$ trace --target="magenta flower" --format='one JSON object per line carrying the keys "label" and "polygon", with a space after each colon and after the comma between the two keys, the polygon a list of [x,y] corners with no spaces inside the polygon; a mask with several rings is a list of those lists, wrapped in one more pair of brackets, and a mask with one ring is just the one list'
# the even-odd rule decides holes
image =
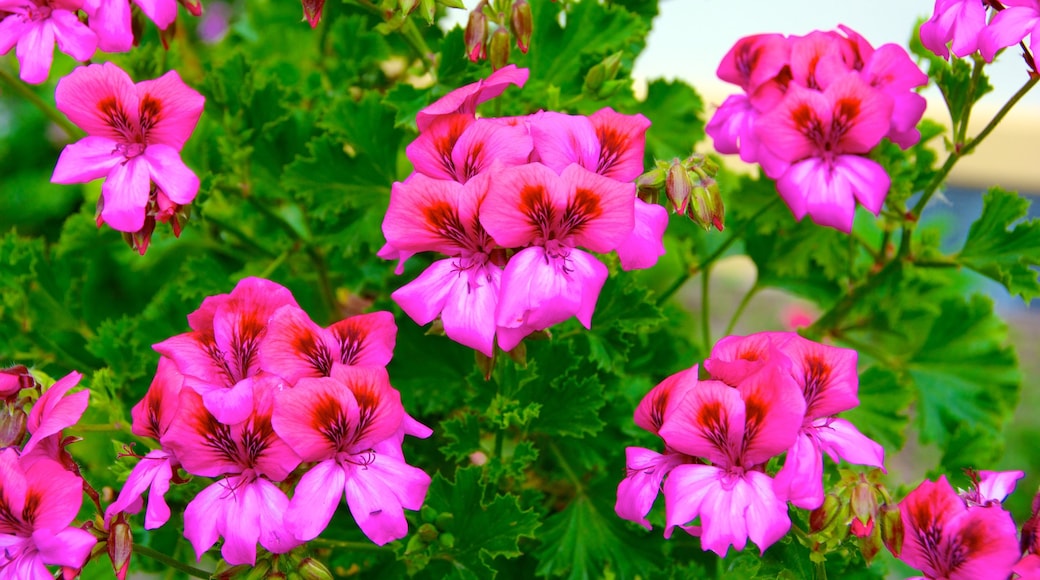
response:
{"label": "magenta flower", "polygon": [[259,366],[266,371],[278,375],[290,384],[295,384],[300,378],[329,376],[334,365],[385,367],[391,360],[396,340],[397,327],[390,312],[380,312],[358,315],[342,320],[325,329],[312,322],[305,312],[294,305],[287,305],[278,309],[270,319],[266,334],[259,347]]}
{"label": "magenta flower", "polygon": [[937,482],[925,481],[899,503],[905,536],[898,558],[921,571],[927,578],[955,580],[1006,579],[1018,561],[1020,554],[1016,537],[1016,528],[1010,514],[998,506],[984,507],[968,507],[943,476]]}
{"label": "magenta flower", "polygon": [[525,125],[504,123],[497,119],[474,119],[472,115],[458,113],[437,117],[406,149],[407,158],[414,164],[417,173],[438,179],[458,181],[464,183],[474,176],[490,168],[494,161],[505,167],[526,164],[532,150],[532,140]]}
{"label": "magenta flower", "polygon": [[279,308],[286,306],[299,307],[288,289],[267,280],[256,278],[245,278],[239,282],[231,293],[207,298],[197,310],[187,317],[194,331],[175,336],[153,346],[156,351],[174,361],[179,372],[185,376],[185,386],[201,393],[206,406],[220,421],[231,424],[244,420],[251,411],[254,378],[260,370],[260,351],[269,320]]}
{"label": "magenta flower", "polygon": [[1040,54],[1040,0],[1001,0],[1006,8],[997,13],[986,28],[980,33],[978,44],[980,53],[987,62],[991,62],[1000,49],[1014,45],[1029,37],[1029,50],[1034,55]]}
{"label": "magenta flower", "polygon": [[6,54],[17,44],[16,54],[20,65],[20,79],[31,84],[39,84],[47,80],[51,68],[55,41],[61,51],[80,61],[85,61],[92,57],[97,47],[98,41],[96,34],[80,21],[77,12],[83,8],[83,0],[0,0],[0,54]]}
{"label": "magenta flower", "polygon": [[0,481],[2,485],[0,496],[0,564],[0,579],[51,580],[54,576],[45,566],[50,565],[78,569],[85,564],[97,540],[92,534],[70,525],[78,513],[82,500],[82,480],[55,461],[45,458],[21,459],[13,448],[0,450]]}
{"label": "magenta flower", "polygon": [[949,45],[952,40],[952,53],[958,57],[964,57],[973,53],[978,49],[979,37],[986,24],[986,5],[980,0],[936,0],[931,18],[920,26],[920,39],[923,46],[938,56],[948,60],[951,52]]}
{"label": "magenta flower", "polygon": [[[390,386],[385,369],[335,366],[329,378],[302,378],[294,388],[280,392],[273,420],[276,431],[307,462],[318,462],[300,480],[285,514],[285,527],[302,542],[317,537],[327,526],[344,494],[353,517],[367,537],[379,545],[406,536],[408,527],[403,509],[417,510],[421,507],[431,480],[426,473],[404,462],[398,437],[406,416],[397,391]],[[413,433],[420,430],[413,426],[404,428]]]}
{"label": "magenta flower", "polygon": [[185,85],[174,70],[157,79],[134,84],[126,73],[111,63],[81,67],[59,81],[55,96],[57,108],[88,133],[88,137],[65,147],[58,161],[51,180],[56,183],[80,183],[103,177],[101,220],[120,231],[137,232],[145,225],[146,211],[153,193],[152,182],[175,204],[187,204],[193,200],[199,187],[198,177],[182,162],[179,152],[191,134],[201,114],[204,101],[203,97]]}
{"label": "magenta flower", "polygon": [[435,251],[448,255],[448,259],[437,261],[415,280],[394,292],[391,296],[417,324],[427,324],[440,315],[447,337],[492,357],[496,327],[495,318],[502,272],[501,265],[492,260],[496,245],[479,221],[478,214],[487,194],[490,175],[470,180],[464,185],[452,181],[436,180],[417,173],[404,183],[394,183],[389,207],[383,223],[383,230],[389,244],[408,252]]}
{"label": "magenta flower", "polygon": [[285,553],[299,544],[286,530],[283,517],[289,503],[287,496],[273,482],[283,481],[301,460],[273,429],[272,422],[276,392],[285,386],[277,377],[270,376],[252,382],[251,413],[244,421],[231,425],[220,422],[204,405],[202,397],[192,389],[183,389],[180,394],[178,412],[161,443],[173,451],[185,470],[194,475],[209,477],[227,475],[198,494],[185,509],[185,536],[192,544],[199,559],[221,536],[225,539],[220,553],[229,564],[255,564],[257,542],[272,553]]}
{"label": "magenta flower", "polygon": [[[142,496],[147,489],[149,493],[145,522],[145,529],[154,529],[162,526],[169,520],[170,510],[164,499],[165,493],[169,490],[170,482],[179,464],[172,450],[165,448],[149,451],[133,468],[115,501],[107,507],[104,516],[106,530],[113,516],[120,512],[135,514],[143,508]],[[130,412],[133,420],[132,433],[160,441],[165,435],[176,416],[179,405],[179,395],[183,382],[183,376],[177,371],[174,363],[165,357],[161,357],[154,378],[146,395]]]}
{"label": "magenta flower", "polygon": [[775,78],[787,66],[790,55],[790,44],[786,38],[779,34],[762,34],[741,38],[723,58],[717,70],[717,76],[722,80],[739,86],[748,93],[752,93],[759,86]]}
{"label": "magenta flower", "polygon": [[777,182],[778,191],[798,220],[809,214],[815,222],[847,232],[851,231],[856,200],[877,216],[887,194],[890,183],[888,175],[879,164],[862,156],[875,146],[889,130],[893,104],[890,98],[869,86],[855,74],[849,74],[832,83],[823,93],[792,86],[784,100],[777,108],[762,117],[756,125],[757,138],[777,156],[792,164]]}
{"label": "magenta flower", "polygon": [[503,273],[496,322],[498,326],[499,344],[503,350],[512,350],[529,332],[544,329],[575,315],[586,328],[591,327],[591,318],[599,292],[607,277],[607,268],[591,255],[576,248],[580,246],[603,253],[612,250],[629,235],[634,225],[634,183],[623,183],[592,172],[572,163],[559,175],[544,165],[533,163],[523,166],[506,169],[494,177],[494,184],[481,210],[480,221],[496,242],[506,248],[526,248],[511,257]]}
{"label": "magenta flower", "polygon": [[608,107],[588,117],[549,112],[533,115],[530,122],[531,132],[538,161],[560,174],[573,162],[592,172],[623,182],[634,181],[643,171],[643,156],[645,145],[645,133],[650,124],[649,120],[641,115],[621,115]]}
{"label": "magenta flower", "polygon": [[508,65],[494,72],[487,78],[454,90],[445,95],[419,112],[416,117],[417,126],[420,132],[426,131],[434,120],[441,116],[457,113],[463,113],[472,116],[476,111],[477,105],[500,95],[510,85],[521,87],[526,83],[529,73],[528,69],[520,69],[513,65]]}
{"label": "magenta flower", "polygon": [[799,388],[783,370],[771,365],[748,377],[736,389],[717,381],[701,381],[683,397],[678,406],[663,422],[659,433],[670,448],[687,455],[709,459],[710,465],[691,463],[674,467],[665,483],[667,537],[675,526],[682,526],[699,517],[701,542],[703,547],[724,557],[730,545],[741,551],[749,537],[763,551],[786,533],[790,526],[786,504],[773,490],[773,479],[761,471],[763,463],[790,447],[797,435],[805,407]]}
{"label": "magenta flower", "polygon": [[[132,48],[134,39],[131,23],[131,2],[127,0],[85,0],[84,9],[90,17],[89,22],[91,29],[95,31],[99,39],[99,49],[108,52],[125,52]],[[176,19],[178,4],[177,0],[133,0],[133,4],[137,5],[145,16],[156,24],[159,29],[164,30]]]}
{"label": "magenta flower", "polygon": [[61,430],[76,424],[88,406],[89,391],[85,390],[66,396],[69,390],[77,385],[83,376],[79,373],[74,371],[53,384],[32,407],[27,420],[27,430],[32,435],[22,450],[22,456],[29,456],[38,445],[54,436],[59,440]]}

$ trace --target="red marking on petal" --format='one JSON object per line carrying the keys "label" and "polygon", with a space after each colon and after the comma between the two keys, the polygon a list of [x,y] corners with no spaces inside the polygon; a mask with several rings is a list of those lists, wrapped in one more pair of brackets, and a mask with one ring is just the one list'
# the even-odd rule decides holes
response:
{"label": "red marking on petal", "polygon": [[811,407],[816,399],[826,387],[830,381],[832,368],[823,358],[815,354],[809,354],[804,361],[804,373],[803,377],[804,383],[803,391],[807,407]]}
{"label": "red marking on petal", "polygon": [[163,117],[162,115],[163,109],[161,102],[150,94],[145,94],[142,98],[139,106],[140,118],[140,125],[144,133],[157,124]]}
{"label": "red marking on petal", "polygon": [[191,417],[191,427],[197,434],[201,436],[205,446],[210,448],[230,462],[239,463],[240,459],[239,451],[231,435],[231,427],[219,422],[213,415],[201,408],[200,400],[200,412]]}
{"label": "red marking on petal", "polygon": [[443,200],[437,200],[422,209],[423,215],[431,230],[438,233],[446,239],[462,247],[468,246],[466,232],[460,218],[458,208]]}
{"label": "red marking on petal", "polygon": [[599,195],[590,189],[576,188],[574,200],[564,210],[563,223],[564,231],[560,233],[561,237],[580,233],[590,220],[594,219],[603,213],[599,203]]}
{"label": "red marking on petal", "polygon": [[25,501],[21,518],[31,528],[33,523],[36,518],[38,510],[42,500],[42,497],[39,490],[34,488],[30,488],[26,490]]}
{"label": "red marking on petal", "polygon": [[600,125],[595,127],[598,139],[600,143],[601,149],[596,173],[605,174],[618,162],[622,155],[628,142],[626,135],[611,127]]}
{"label": "red marking on petal", "polygon": [[538,183],[534,185],[525,185],[520,192],[520,210],[530,218],[532,225],[543,228],[553,223],[554,219],[555,210],[550,202],[549,197],[544,187]]}
{"label": "red marking on petal", "polygon": [[768,413],[768,402],[763,401],[756,396],[752,395],[746,398],[745,403],[745,428],[743,441],[745,449],[747,449],[760,430],[765,419]]}

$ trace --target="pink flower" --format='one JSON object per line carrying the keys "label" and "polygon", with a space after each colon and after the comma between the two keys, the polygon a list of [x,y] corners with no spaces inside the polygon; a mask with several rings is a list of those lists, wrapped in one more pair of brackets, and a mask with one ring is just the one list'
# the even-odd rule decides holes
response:
{"label": "pink flower", "polygon": [[532,140],[524,124],[507,124],[495,119],[474,119],[472,115],[457,113],[438,117],[406,148],[406,155],[415,167],[417,173],[438,179],[453,180],[462,183],[490,168],[494,161],[506,167],[527,163],[532,149]]}
{"label": "pink flower", "polygon": [[393,184],[389,208],[383,223],[383,230],[389,244],[408,252],[435,251],[448,255],[449,259],[437,261],[415,280],[394,292],[391,296],[417,324],[427,324],[440,315],[447,337],[491,357],[494,347],[495,317],[503,268],[492,259],[496,245],[479,221],[478,213],[487,195],[490,179],[488,174],[468,181],[464,186],[455,182],[431,179],[416,173],[406,182]]}
{"label": "pink flower", "polygon": [[[273,420],[276,431],[307,462],[319,462],[300,479],[285,515],[285,525],[298,540],[305,541],[317,537],[327,526],[344,494],[352,515],[366,536],[378,545],[406,536],[408,527],[403,509],[418,510],[423,502],[431,479],[426,473],[404,462],[398,437],[406,417],[397,391],[390,386],[385,369],[335,366],[329,378],[302,378],[294,388],[280,393]],[[409,431],[430,433],[424,428],[404,427]]]}
{"label": "pink flower", "polygon": [[1002,0],[1006,8],[995,15],[989,24],[979,35],[978,45],[980,53],[987,62],[991,62],[1000,49],[1014,45],[1029,37],[1029,50],[1034,55],[1040,54],[1040,0]]}
{"label": "pink flower", "polygon": [[[89,22],[90,28],[95,31],[99,39],[99,49],[108,52],[128,52],[133,46],[134,37],[131,25],[131,2],[127,0],[85,0],[84,9],[90,17]],[[159,29],[164,30],[176,19],[178,4],[177,0],[133,0],[133,4],[137,5],[145,16],[156,24]]]}
{"label": "pink flower", "polygon": [[1010,514],[998,506],[984,507],[968,507],[943,476],[937,482],[925,481],[899,503],[905,536],[898,558],[920,571],[928,578],[955,580],[1002,580],[1008,577],[1020,554],[1016,539],[1016,528]]}
{"label": "pink flower", "polygon": [[77,385],[82,377],[80,373],[73,371],[52,385],[33,406],[28,417],[27,428],[32,435],[21,452],[24,457],[30,455],[38,444],[55,435],[59,440],[61,430],[76,424],[88,406],[89,391],[85,390],[66,396],[69,390]]}
{"label": "pink flower", "polygon": [[972,479],[973,487],[966,492],[962,492],[962,497],[969,506],[977,505],[984,506],[999,505],[1014,490],[1017,481],[1025,475],[1023,471],[1016,470],[1012,471],[998,472],[983,470],[977,472],[969,469],[969,475]]}
{"label": "pink flower", "polygon": [[645,133],[651,122],[642,115],[622,115],[607,107],[588,117],[547,112],[530,117],[531,132],[538,161],[560,174],[573,162],[592,172],[623,182],[634,181],[643,171],[643,155],[645,144]]}
{"label": "pink flower", "polygon": [[267,280],[256,278],[245,278],[239,282],[231,293],[207,298],[197,310],[187,317],[194,331],[175,336],[153,346],[156,351],[174,361],[179,372],[185,376],[185,386],[201,393],[206,406],[220,421],[231,424],[244,420],[252,410],[253,381],[260,370],[260,351],[270,318],[283,306],[299,307],[291,293],[285,288]]}
{"label": "pink flower", "polygon": [[98,41],[96,34],[80,21],[77,12],[83,8],[83,0],[0,0],[0,15],[6,14],[0,20],[0,54],[6,54],[17,44],[16,54],[20,65],[20,79],[31,84],[39,84],[47,80],[51,68],[55,41],[61,51],[80,61],[86,61],[95,53]]}
{"label": "pink flower", "polygon": [[199,187],[198,178],[181,160],[179,151],[190,136],[202,111],[204,98],[185,85],[174,70],[157,79],[134,84],[126,73],[111,63],[81,67],[59,81],[55,96],[57,108],[88,133],[88,137],[66,147],[59,158],[51,181],[57,183],[80,183],[106,176],[102,189],[103,207],[100,218],[118,231],[137,232],[144,226],[153,182],[173,204],[187,204],[193,200]]}
{"label": "pink flower", "polygon": [[737,85],[749,93],[753,92],[757,87],[775,78],[788,63],[790,52],[790,42],[780,34],[762,34],[741,38],[723,58],[717,70],[717,75],[720,79]]}
{"label": "pink flower", "polygon": [[440,116],[458,113],[463,113],[472,116],[476,111],[477,105],[500,95],[510,85],[521,87],[525,84],[529,74],[528,69],[519,69],[514,65],[508,65],[494,72],[487,78],[454,90],[445,95],[419,112],[416,117],[417,126],[420,132],[426,131],[433,121]]}
{"label": "pink flower", "polygon": [[580,245],[599,252],[611,251],[628,236],[634,225],[634,184],[618,182],[587,170],[576,164],[571,164],[559,175],[544,165],[533,163],[523,166],[505,169],[494,178],[493,185],[481,209],[480,222],[499,245],[509,248],[527,247],[511,257],[503,273],[496,322],[499,328],[499,344],[503,350],[511,350],[531,331],[544,329],[575,315],[586,328],[591,327],[591,318],[599,292],[608,274],[606,267],[591,255],[577,249]]}
{"label": "pink flower", "polygon": [[763,551],[786,533],[790,526],[785,502],[773,492],[773,479],[761,471],[761,466],[771,458],[787,449],[795,440],[806,407],[797,386],[783,370],[772,365],[744,379],[736,389],[717,381],[701,381],[681,401],[676,409],[664,421],[659,433],[669,447],[687,455],[707,458],[712,464],[684,464],[673,468],[665,484],[667,537],[675,526],[681,526],[699,517],[701,542],[704,548],[724,557],[730,545],[741,551],[749,537]]}
{"label": "pink flower", "polygon": [[0,451],[0,481],[2,485],[0,496],[0,539],[0,577],[7,579],[50,580],[54,576],[45,566],[53,565],[77,569],[85,564],[97,540],[92,534],[70,525],[78,513],[82,500],[82,480],[53,460],[40,457],[31,461],[20,458],[14,449],[8,448]]}
{"label": "pink flower", "polygon": [[952,51],[955,56],[964,58],[978,50],[979,37],[986,24],[986,5],[980,0],[936,0],[931,18],[920,27],[920,38],[923,46],[938,56],[949,60],[951,50],[948,46],[952,40]]}
{"label": "pink flower", "polygon": [[855,74],[850,73],[829,85],[823,93],[792,86],[783,102],[755,125],[758,137],[776,156],[792,164],[777,182],[777,189],[797,219],[809,214],[815,222],[847,232],[851,231],[856,200],[876,215],[880,210],[889,189],[889,177],[879,164],[860,155],[872,149],[889,130],[893,99],[870,87]]}

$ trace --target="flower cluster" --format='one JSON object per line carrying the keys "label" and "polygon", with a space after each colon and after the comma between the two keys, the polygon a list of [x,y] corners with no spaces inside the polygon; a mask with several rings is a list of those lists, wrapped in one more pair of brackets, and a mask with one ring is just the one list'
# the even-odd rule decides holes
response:
{"label": "flower cluster", "polygon": [[937,482],[925,481],[900,502],[901,523],[903,528],[903,540],[900,545],[890,546],[894,554],[928,578],[957,580],[1004,579],[1010,576],[1013,568],[1024,577],[1038,577],[1021,566],[1035,566],[1033,554],[1019,562],[1020,554],[1016,526],[1009,512],[1003,509],[1001,502],[1014,489],[1016,481],[1024,475],[1021,471],[1007,472],[982,472],[973,475],[973,488],[958,495],[943,475]]}
{"label": "flower cluster", "polygon": [[55,97],[57,108],[88,133],[88,137],[65,147],[56,165],[52,178],[55,183],[80,183],[106,177],[98,204],[97,226],[105,223],[126,234],[131,245],[144,255],[157,221],[170,222],[175,235],[179,235],[185,217],[182,207],[193,200],[199,188],[199,178],[181,161],[180,152],[197,124],[203,108],[204,98],[183,83],[176,71],[170,71],[158,79],[134,83],[122,69],[110,63],[78,68],[58,82]]}
{"label": "flower cluster", "polygon": [[382,229],[388,242],[379,255],[404,260],[418,252],[433,251],[448,255],[392,296],[417,324],[427,324],[440,315],[447,337],[492,357],[496,334],[500,348],[509,351],[533,331],[542,330],[574,316],[588,329],[600,290],[609,274],[606,266],[579,246],[597,252],[616,251],[625,269],[650,267],[664,251],[662,239],[668,216],[664,208],[638,200],[633,180],[642,173],[644,135],[649,123],[642,115],[626,116],[607,108],[587,117],[548,112],[513,118],[476,118],[476,105],[500,94],[510,84],[523,85],[528,71],[509,66],[474,84],[453,91],[417,114],[420,135],[405,150],[416,171],[405,180],[394,184]]}
{"label": "flower cluster", "polygon": [[[40,391],[40,386],[23,366],[0,371],[0,394],[4,399],[6,413],[2,419],[4,439],[0,454],[0,544],[0,577],[38,580],[54,578],[46,566],[59,566],[72,570],[82,568],[98,540],[91,533],[71,525],[80,508],[85,484],[65,447],[78,439],[62,436],[62,430],[75,424],[87,408],[89,394],[86,390],[67,395],[83,376],[74,372],[57,381],[34,402],[27,416],[23,410],[29,399]],[[22,445],[27,431],[30,438]]]}
{"label": "flower cluster", "polygon": [[[88,61],[98,49],[109,52],[129,51],[135,41],[131,23],[131,11],[130,0],[0,0],[0,54],[7,54],[15,45],[20,67],[20,78],[25,82],[35,84],[43,83],[49,76],[55,43],[61,51],[79,61]],[[133,0],[140,10],[163,31],[176,19],[178,0]],[[186,3],[193,15],[201,15],[201,5]]]}
{"label": "flower cluster", "polygon": [[[381,545],[408,534],[403,509],[420,509],[430,482],[429,475],[405,462],[401,446],[405,435],[428,437],[432,432],[406,414],[384,368],[392,356],[397,331],[391,314],[384,312],[357,315],[323,329],[310,320],[287,289],[264,279],[246,278],[229,294],[209,297],[187,319],[193,331],[167,339],[153,347],[162,354],[154,381],[144,399],[133,410],[133,433],[159,441],[159,449],[147,453],[134,468],[118,498],[105,512],[106,526],[119,512],[136,513],[142,509],[141,495],[150,487],[145,528],[159,528],[171,516],[163,498],[178,467],[192,475],[219,479],[196,496],[185,509],[185,534],[200,557],[222,537],[222,557],[231,565],[255,563],[258,543],[272,553],[283,553],[320,534],[329,523],[343,494],[360,529],[373,541]],[[283,490],[286,481],[297,481],[291,500]]]}
{"label": "flower cluster", "polygon": [[805,36],[757,35],[743,38],[727,53],[718,69],[719,78],[742,87],[744,94],[729,96],[705,127],[719,153],[739,153],[743,161],[760,164],[767,176],[777,181],[777,190],[798,220],[809,214],[815,223],[850,232],[857,201],[877,216],[889,191],[890,179],[881,165],[866,156],[885,136],[905,149],[921,139],[915,127],[925,111],[925,99],[912,90],[927,83],[927,77],[913,62],[902,47],[889,43],[876,49],[854,31],[842,26],[843,33],[815,31]]}
{"label": "flower cluster", "polygon": [[[1040,0],[937,0],[931,18],[921,25],[920,38],[923,45],[938,56],[949,59],[951,52],[958,57],[965,57],[978,51],[987,62],[992,62],[998,50],[1020,43],[1029,37],[1029,49],[1025,55],[1034,73],[1038,72],[1033,56],[1040,47]],[[995,12],[987,24],[987,12],[990,8]]]}
{"label": "flower cluster", "polygon": [[[617,515],[650,528],[647,516],[664,481],[667,537],[676,525],[701,538],[702,546],[724,557],[730,545],[743,550],[749,537],[763,551],[787,532],[790,526],[786,502],[808,509],[819,507],[824,501],[822,454],[827,453],[833,460],[880,467],[883,463],[883,449],[835,414],[857,406],[856,351],[818,344],[791,333],[768,332],[744,337],[728,337],[718,342],[703,367],[712,378],[700,381],[697,366],[667,378],[648,393],[635,412],[635,423],[664,440],[664,454],[635,446],[626,449],[627,477],[618,485]],[[769,460],[786,451],[786,460],[773,478],[764,471]],[[699,525],[688,524],[699,517]]]}

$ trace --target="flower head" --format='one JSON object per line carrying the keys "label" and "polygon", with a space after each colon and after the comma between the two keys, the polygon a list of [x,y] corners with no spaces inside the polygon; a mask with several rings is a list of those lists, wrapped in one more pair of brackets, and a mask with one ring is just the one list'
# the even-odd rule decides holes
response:
{"label": "flower head", "polygon": [[17,45],[16,53],[20,66],[20,79],[31,84],[41,84],[49,77],[55,41],[61,51],[80,61],[85,61],[92,57],[97,47],[98,39],[96,34],[81,22],[77,13],[83,8],[83,0],[0,0],[0,54],[6,54]]}

